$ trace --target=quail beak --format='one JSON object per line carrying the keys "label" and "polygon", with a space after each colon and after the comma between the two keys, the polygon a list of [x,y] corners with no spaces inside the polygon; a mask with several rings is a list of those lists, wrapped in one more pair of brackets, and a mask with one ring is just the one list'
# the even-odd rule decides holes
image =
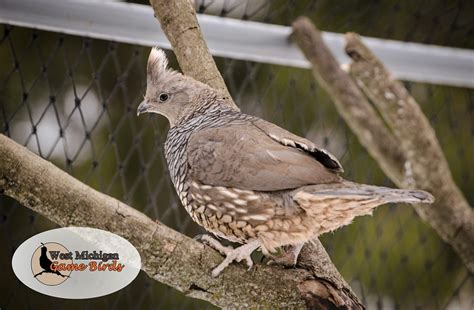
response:
{"label": "quail beak", "polygon": [[145,101],[147,100],[143,100],[140,104],[137,109],[137,116],[139,116],[141,114],[148,112],[148,110],[151,106]]}

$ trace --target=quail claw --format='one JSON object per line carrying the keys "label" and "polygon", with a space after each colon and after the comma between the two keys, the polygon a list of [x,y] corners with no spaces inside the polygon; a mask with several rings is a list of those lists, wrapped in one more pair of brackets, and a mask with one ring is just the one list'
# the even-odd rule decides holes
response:
{"label": "quail claw", "polygon": [[209,235],[205,234],[203,234],[195,237],[195,238],[200,237],[197,240],[209,246],[223,255],[226,256],[235,249],[230,246],[226,246],[222,245],[219,241]]}
{"label": "quail claw", "polygon": [[199,241],[202,241],[203,237],[208,235],[206,234],[199,234],[195,236],[194,235],[193,240]]}
{"label": "quail claw", "polygon": [[261,246],[260,240],[254,240],[250,242],[232,250],[226,254],[226,257],[222,263],[212,270],[212,277],[216,277],[228,266],[234,261],[239,262],[245,260],[245,262],[249,268],[247,269],[250,270],[253,265],[253,261],[251,257],[252,252]]}
{"label": "quail claw", "polygon": [[296,244],[298,245],[289,246],[282,255],[275,255],[268,253],[267,255],[269,258],[269,262],[268,260],[267,265],[271,265],[275,264],[282,265],[288,267],[294,267],[296,266],[298,257],[303,245],[304,244]]}

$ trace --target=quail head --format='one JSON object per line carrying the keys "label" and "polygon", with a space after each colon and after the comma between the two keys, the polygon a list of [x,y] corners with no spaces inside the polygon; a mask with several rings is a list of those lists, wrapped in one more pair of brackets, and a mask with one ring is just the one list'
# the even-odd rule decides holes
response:
{"label": "quail head", "polygon": [[433,196],[424,191],[395,189],[354,183],[343,179],[340,175],[343,171],[341,164],[333,155],[309,141],[260,118],[242,113],[226,105],[212,88],[180,73],[167,68],[167,57],[161,49],[153,48],[147,66],[147,86],[145,100],[139,105],[137,113],[156,113],[165,116],[171,124],[165,144],[165,154],[172,182],[183,205],[194,221],[216,236],[242,245],[236,248],[224,247],[215,239],[207,236],[203,239],[226,256],[225,260],[211,272],[215,277],[233,261],[245,261],[250,268],[253,262],[249,255],[257,249],[270,256],[278,248],[284,246],[290,249],[281,259],[283,263],[295,263],[302,245],[314,238],[348,224],[357,216],[370,214],[374,208],[382,204],[399,202],[414,203],[433,203]]}

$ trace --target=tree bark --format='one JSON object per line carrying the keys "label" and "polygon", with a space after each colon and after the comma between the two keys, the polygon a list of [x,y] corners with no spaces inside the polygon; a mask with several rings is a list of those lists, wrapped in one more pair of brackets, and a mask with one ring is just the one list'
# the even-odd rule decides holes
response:
{"label": "tree bark", "polygon": [[[419,215],[434,228],[441,238],[451,245],[471,272],[474,272],[474,217],[472,210],[452,179],[450,171],[433,130],[418,105],[401,83],[393,79],[384,67],[360,40],[355,34],[348,34],[347,54],[355,61],[349,68],[354,80],[342,69],[324,43],[321,34],[308,18],[302,17],[294,22],[292,36],[312,64],[315,77],[331,96],[339,112],[360,141],[390,179],[401,188],[416,188],[425,190],[434,194],[436,201],[433,205],[414,205]],[[370,104],[364,93],[374,102],[377,110]]]}
{"label": "tree bark", "polygon": [[190,0],[179,0],[175,1],[163,0],[149,0],[151,4],[163,30],[171,44],[178,61],[181,69],[184,74],[209,85],[219,91],[226,103],[235,109],[239,109],[233,100],[217,67],[204,39],[198,22],[196,16],[196,12]]}
{"label": "tree bark", "polygon": [[236,264],[229,266],[222,275],[216,278],[211,277],[211,270],[223,260],[216,251],[149,218],[142,213],[109,196],[94,190],[5,136],[0,134],[0,191],[16,200],[20,203],[61,226],[84,226],[102,229],[115,233],[129,240],[138,250],[142,259],[142,268],[151,278],[184,292],[188,296],[205,300],[221,307],[231,307],[300,308],[306,306],[323,305],[345,309],[364,309],[356,296],[334,267],[323,247],[318,240],[304,248],[306,256],[313,258],[301,260],[301,268],[285,269],[278,266],[270,266],[258,264],[250,271]]}
{"label": "tree bark", "polygon": [[350,72],[360,87],[372,101],[399,142],[400,148],[406,156],[403,174],[401,178],[391,179],[400,187],[423,189],[434,194],[436,201],[432,206],[420,205],[415,205],[415,209],[420,216],[433,227],[443,240],[451,245],[470,271],[474,273],[474,212],[453,180],[449,166],[437,139],[435,132],[416,101],[409,93],[402,83],[393,78],[386,68],[368,48],[363,44],[359,36],[349,32],[346,36],[347,42],[346,51],[353,61],[350,67]]}

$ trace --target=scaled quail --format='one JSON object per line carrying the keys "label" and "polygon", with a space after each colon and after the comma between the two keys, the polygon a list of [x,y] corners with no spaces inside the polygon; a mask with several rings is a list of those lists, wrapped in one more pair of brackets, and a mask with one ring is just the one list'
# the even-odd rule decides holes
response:
{"label": "scaled quail", "polygon": [[222,246],[219,241],[207,235],[202,239],[226,256],[225,260],[211,272],[216,277],[233,261],[245,261],[250,268],[253,264],[250,254],[258,248],[267,256],[283,245],[290,249],[281,261],[295,263],[303,244],[320,235],[348,224],[357,216],[371,214],[373,209],[381,204],[398,202],[415,203],[433,203],[434,197],[425,191],[395,189],[354,183],[343,179],[339,174],[343,172],[342,166],[333,155],[306,139],[302,138],[260,118],[242,113],[226,105],[214,89],[198,81],[167,68],[168,62],[163,50],[153,48],[149,57],[147,67],[147,87],[144,101],[138,107],[137,114],[156,113],[163,115],[169,120],[170,127],[165,144],[165,155],[172,181],[182,203],[194,221],[218,237],[242,244],[236,248]]}

